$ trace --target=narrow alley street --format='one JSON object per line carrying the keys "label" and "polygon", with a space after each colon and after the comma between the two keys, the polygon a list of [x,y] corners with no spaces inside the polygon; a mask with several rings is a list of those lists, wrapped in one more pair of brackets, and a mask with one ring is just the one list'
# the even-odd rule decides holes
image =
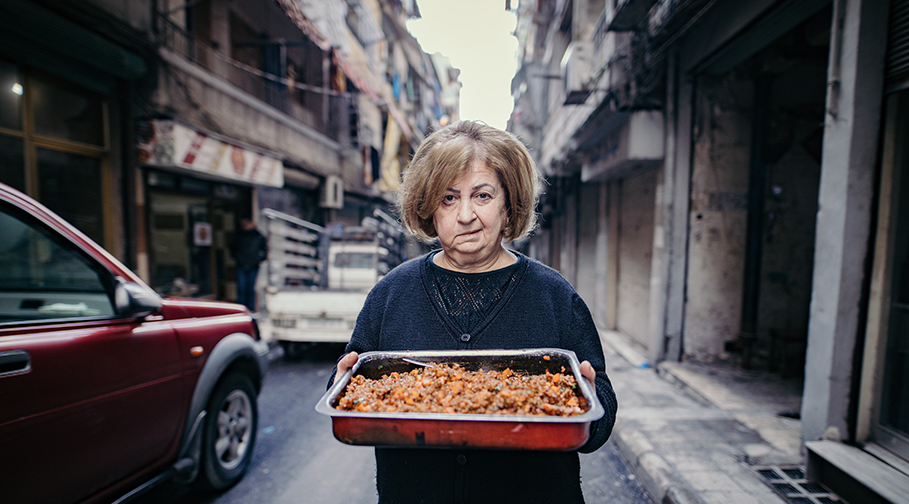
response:
{"label": "narrow alley street", "polygon": [[[141,497],[134,504],[244,504],[255,502],[274,504],[376,504],[374,455],[372,448],[347,445],[333,438],[330,419],[315,412],[314,406],[325,391],[325,384],[338,353],[343,348],[336,345],[317,345],[306,352],[301,358],[289,360],[279,356],[272,363],[259,401],[260,419],[258,443],[249,473],[238,485],[222,495],[212,496],[191,491],[180,485],[166,484]],[[594,453],[581,456],[583,489],[587,503],[634,504],[652,504],[643,486],[621,456],[615,443],[611,441]]]}

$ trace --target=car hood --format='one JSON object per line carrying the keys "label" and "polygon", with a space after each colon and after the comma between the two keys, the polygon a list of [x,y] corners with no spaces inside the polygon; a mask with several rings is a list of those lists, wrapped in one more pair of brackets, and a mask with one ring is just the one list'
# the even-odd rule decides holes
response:
{"label": "car hood", "polygon": [[181,318],[211,317],[215,316],[236,315],[249,315],[248,309],[243,305],[229,302],[189,298],[184,298],[165,296],[161,298],[163,304],[162,309],[163,315],[168,319]]}

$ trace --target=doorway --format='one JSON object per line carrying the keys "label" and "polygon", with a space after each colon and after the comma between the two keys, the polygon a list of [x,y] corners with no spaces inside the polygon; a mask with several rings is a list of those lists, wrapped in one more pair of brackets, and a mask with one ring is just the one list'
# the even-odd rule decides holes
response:
{"label": "doorway", "polygon": [[753,72],[754,92],[747,223],[740,341],[743,346],[742,363],[744,367],[764,367],[778,371],[785,377],[803,375],[804,369],[813,274],[816,216],[818,208],[829,42],[830,9],[824,9],[776,41],[744,65],[742,71]]}
{"label": "doorway", "polygon": [[250,212],[250,191],[241,187],[204,181],[153,171],[149,176],[149,228],[151,285],[157,292],[173,295],[235,301],[236,297],[236,278],[234,265],[229,253],[229,244],[235,230],[238,215]]}
{"label": "doorway", "polygon": [[689,231],[683,350],[686,358],[704,363],[728,359],[745,368],[768,369],[793,377],[803,374],[811,296],[825,106],[831,11],[827,6],[754,53],[745,53],[752,47],[730,43],[729,54],[698,69],[693,94]]}

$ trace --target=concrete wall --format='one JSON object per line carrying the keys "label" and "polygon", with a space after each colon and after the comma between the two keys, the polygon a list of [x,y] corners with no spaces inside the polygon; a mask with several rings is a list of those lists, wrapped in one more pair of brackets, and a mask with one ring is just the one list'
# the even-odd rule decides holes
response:
{"label": "concrete wall", "polygon": [[340,163],[338,145],[334,141],[233,86],[215,77],[177,56],[162,50],[162,56],[169,65],[167,71],[159,72],[159,83],[152,100],[160,110],[174,110],[174,115],[199,126],[217,130],[223,134],[259,147],[286,154],[289,161],[322,174],[338,174]]}
{"label": "concrete wall", "polygon": [[595,283],[593,291],[594,296],[592,302],[591,311],[595,321],[600,327],[608,327],[608,314],[610,310],[609,285],[609,246],[610,242],[608,232],[608,184],[601,183],[596,185],[597,189],[597,199],[596,220],[597,224],[595,245],[594,246],[596,254],[593,273],[595,277]]}
{"label": "concrete wall", "polygon": [[731,75],[723,79],[700,78],[696,84],[693,136],[693,162],[691,180],[689,246],[685,323],[685,355],[701,362],[725,356],[722,349],[725,341],[736,339],[739,331],[743,282],[744,254],[751,131],[750,115],[752,88],[750,81],[738,80]]}
{"label": "concrete wall", "polygon": [[[300,40],[300,30],[276,4],[265,8],[255,2],[230,2],[226,0],[214,0],[208,4],[209,11],[204,16],[209,26],[201,27],[217,46],[196,54],[202,66],[187,61],[186,56],[163,48],[159,50],[163,63],[157,70],[157,86],[150,98],[151,108],[179,118],[195,127],[215,132],[284,155],[289,162],[323,175],[339,173],[341,164],[339,144],[329,136],[302,122],[301,118],[312,117],[313,124],[320,124],[321,108],[304,110],[299,103],[287,104],[303,114],[298,119],[287,114],[292,110],[280,111],[250,92],[263,89],[262,78],[226,63],[232,57],[231,18],[236,17],[255,31],[266,30],[270,39]],[[298,63],[312,59],[312,48],[290,45],[287,50],[289,58]],[[186,19],[181,10],[184,4],[168,0],[158,7],[172,9],[171,21],[179,25]],[[316,61],[303,70],[321,72],[321,62]],[[320,103],[325,95],[318,95],[313,99]],[[175,50],[183,50],[178,42]]]}
{"label": "concrete wall", "polygon": [[678,49],[673,47],[667,60],[665,124],[665,155],[662,176],[658,178],[657,201],[654,236],[654,258],[651,302],[655,309],[651,311],[651,330],[650,357],[655,363],[664,360],[678,361],[682,356],[686,295],[688,251],[688,226],[689,218],[691,170],[693,98],[694,88],[692,79],[681,78],[678,69]]}
{"label": "concrete wall", "polygon": [[874,196],[874,177],[877,160],[886,34],[886,3],[869,0],[851,0],[844,3],[841,11],[834,13],[834,27],[842,20],[842,32],[834,33],[831,45],[831,60],[835,65],[834,76],[839,84],[828,98],[824,137],[815,251],[815,263],[808,339],[807,368],[812,371],[806,375],[802,408],[802,430],[804,440],[818,439],[827,432],[845,439],[849,436],[849,422],[855,350],[861,322],[864,285],[867,280],[866,264]]}

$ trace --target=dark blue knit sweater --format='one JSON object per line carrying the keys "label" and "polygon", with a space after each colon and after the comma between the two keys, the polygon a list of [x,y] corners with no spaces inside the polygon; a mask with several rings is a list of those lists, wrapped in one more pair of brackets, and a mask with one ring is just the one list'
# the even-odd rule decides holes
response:
{"label": "dark blue knit sweater", "polygon": [[[471,334],[462,334],[448,316],[434,305],[430,297],[432,286],[425,256],[411,260],[395,268],[372,289],[358,318],[347,352],[422,350],[517,349],[548,347],[573,350],[581,361],[588,360],[597,372],[596,393],[606,412],[602,419],[592,423],[590,440],[578,451],[588,453],[603,445],[611,433],[617,409],[616,397],[605,371],[604,355],[597,330],[586,305],[570,284],[557,271],[516,252],[518,259],[517,271],[500,302]],[[577,452],[557,452],[376,448],[377,484],[380,504],[403,503],[583,503],[580,485],[579,460]]]}

